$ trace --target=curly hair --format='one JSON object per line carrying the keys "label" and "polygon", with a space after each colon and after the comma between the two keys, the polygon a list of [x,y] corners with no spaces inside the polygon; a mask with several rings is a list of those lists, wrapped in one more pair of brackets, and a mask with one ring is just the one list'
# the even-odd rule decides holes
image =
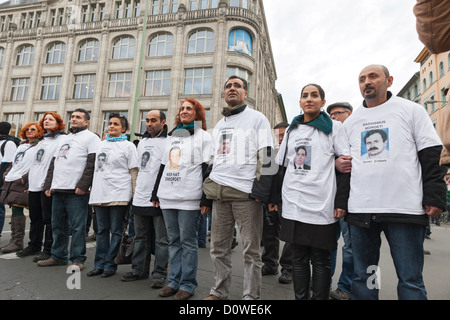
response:
{"label": "curly hair", "polygon": [[[195,114],[196,112],[195,121],[201,121],[202,123],[202,129],[206,131],[207,130],[206,117],[205,109],[204,108],[200,102],[192,98],[186,97],[185,99],[181,101],[180,106],[185,102],[188,102],[190,103],[194,106]],[[178,110],[178,113],[175,119],[175,125],[177,126],[181,121],[180,117],[180,113]]]}
{"label": "curly hair", "polygon": [[33,122],[29,122],[31,123],[27,123],[22,129],[19,134],[19,137],[24,140],[27,140],[26,133],[27,129],[31,126],[33,125],[36,126],[37,130],[36,138],[39,139],[43,137],[44,131],[41,125],[37,123]]}
{"label": "curly hair", "polygon": [[42,128],[45,126],[43,125],[45,117],[49,114],[53,116],[57,123],[57,125],[56,127],[51,129],[51,131],[60,131],[58,130],[64,131],[65,127],[63,120],[60,115],[55,112],[45,112],[43,116],[39,123]]}

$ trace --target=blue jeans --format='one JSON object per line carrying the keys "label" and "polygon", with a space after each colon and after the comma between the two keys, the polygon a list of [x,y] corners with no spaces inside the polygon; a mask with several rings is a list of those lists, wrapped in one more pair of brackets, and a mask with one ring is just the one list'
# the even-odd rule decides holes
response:
{"label": "blue jeans", "polygon": [[98,231],[96,235],[96,248],[94,266],[97,269],[111,270],[116,271],[117,269],[117,265],[114,260],[119,250],[124,226],[126,213],[128,206],[104,206],[106,207],[96,206],[95,209],[98,228]]}
{"label": "blue jeans", "polygon": [[[378,266],[380,254],[381,238],[381,232],[383,231],[389,244],[391,254],[395,267],[398,279],[397,291],[398,299],[403,300],[427,300],[427,294],[422,275],[424,263],[423,243],[425,236],[425,226],[401,223],[382,223],[372,222],[369,228],[363,228],[349,224],[353,251],[354,271],[355,272],[352,284],[352,299],[357,300],[378,300],[379,290],[372,281],[375,277],[373,269],[368,267]],[[383,270],[379,270],[382,276]]]}
{"label": "blue jeans", "polygon": [[[69,193],[55,192],[52,197],[52,218],[53,242],[51,250],[51,257],[56,260],[62,262],[66,262],[70,260],[74,262],[84,263],[86,259],[86,227],[88,212],[88,195],[77,195]],[[72,237],[70,247],[70,258],[68,252],[70,230]]]}
{"label": "blue jeans", "polygon": [[348,223],[344,219],[340,219],[340,228],[342,233],[343,241],[344,239],[344,244],[342,248],[342,270],[339,279],[338,284],[338,288],[348,293],[351,293],[351,288],[354,269],[353,262],[353,258],[351,241],[350,236]]}
{"label": "blue jeans", "polygon": [[200,210],[190,210],[162,209],[163,214],[166,225],[169,244],[170,274],[168,279],[170,287],[176,290],[182,290],[193,294],[198,285],[196,280],[198,261],[198,229],[200,214]]}
{"label": "blue jeans", "polygon": [[207,227],[207,215],[201,215],[199,219],[198,239],[198,242],[199,246],[206,246]]}
{"label": "blue jeans", "polygon": [[4,204],[0,203],[0,237],[4,226],[4,224],[6,212]]}

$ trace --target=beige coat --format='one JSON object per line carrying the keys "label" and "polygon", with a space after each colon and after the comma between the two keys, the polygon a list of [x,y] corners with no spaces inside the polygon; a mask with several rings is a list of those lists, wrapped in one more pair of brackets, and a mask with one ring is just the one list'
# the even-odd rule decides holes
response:
{"label": "beige coat", "polygon": [[450,105],[449,107],[450,99],[450,82],[444,91],[444,94],[448,97],[447,101],[448,101],[447,105],[443,111],[443,121],[440,127],[439,137],[441,137],[444,147],[441,156],[440,166],[450,167]]}

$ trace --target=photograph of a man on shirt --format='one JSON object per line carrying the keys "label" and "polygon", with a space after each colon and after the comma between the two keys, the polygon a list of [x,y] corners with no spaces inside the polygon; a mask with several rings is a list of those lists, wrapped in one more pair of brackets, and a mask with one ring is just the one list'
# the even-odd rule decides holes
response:
{"label": "photograph of a man on shirt", "polygon": [[217,152],[218,156],[220,154],[229,154],[230,152],[231,143],[232,139],[232,134],[222,134],[220,143],[219,144],[219,148]]}
{"label": "photograph of a man on shirt", "polygon": [[149,151],[145,151],[142,155],[141,160],[140,170],[145,170],[148,162],[149,162],[150,158],[150,153]]}
{"label": "photograph of a man on shirt", "polygon": [[389,158],[389,129],[379,129],[362,132],[361,156],[363,160],[385,160]]}
{"label": "photograph of a man on shirt", "polygon": [[95,171],[104,171],[104,167],[106,163],[107,159],[107,157],[106,153],[102,152],[97,157],[97,161],[96,163],[97,167]]}
{"label": "photograph of a man on shirt", "polygon": [[310,160],[311,150],[311,146],[302,145],[295,147],[294,167],[294,169],[299,170],[311,170],[311,166],[307,164],[306,163],[308,158],[308,156]]}

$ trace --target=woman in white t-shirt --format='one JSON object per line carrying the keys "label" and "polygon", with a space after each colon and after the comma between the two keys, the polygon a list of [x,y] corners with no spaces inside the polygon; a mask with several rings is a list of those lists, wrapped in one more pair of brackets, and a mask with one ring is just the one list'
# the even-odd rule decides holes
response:
{"label": "woman in white t-shirt", "polygon": [[60,115],[54,112],[45,112],[39,123],[45,132],[42,139],[33,150],[33,155],[30,168],[28,174],[28,197],[29,207],[30,227],[29,236],[30,240],[27,247],[17,253],[18,256],[23,257],[35,254],[39,254],[32,259],[35,262],[50,258],[51,248],[53,242],[51,222],[52,210],[52,196],[49,197],[45,195],[43,187],[51,161],[60,141],[66,134],[64,131],[65,125]]}
{"label": "woman in white t-shirt", "polygon": [[203,177],[212,155],[212,137],[206,130],[205,109],[196,99],[187,98],[181,102],[176,121],[177,127],[168,134],[168,139],[163,157],[162,164],[153,192],[152,199],[153,205],[161,207],[166,225],[169,242],[170,273],[168,286],[162,289],[159,294],[162,298],[174,295],[176,300],[185,300],[190,298],[197,287],[197,282],[196,278],[198,261],[198,239],[197,235],[200,215],[209,213],[211,202],[207,200],[203,193]]}
{"label": "woman in white t-shirt", "polygon": [[338,219],[344,216],[346,207],[344,203],[340,203],[335,198],[337,190],[337,182],[334,163],[336,157],[342,155],[349,155],[349,149],[347,139],[341,123],[333,120],[321,109],[326,103],[324,90],[319,85],[311,84],[302,89],[300,104],[303,113],[294,119],[283,141],[277,156],[277,163],[283,165],[286,169],[282,186],[282,213],[283,219],[280,238],[284,241],[292,244],[293,254],[293,276],[295,299],[309,299],[310,263],[313,267],[312,276],[313,287],[312,299],[328,299],[331,279],[330,250],[336,249],[339,224]]}
{"label": "woman in white t-shirt", "polygon": [[22,142],[17,149],[10,169],[4,177],[4,182],[1,189],[0,202],[11,206],[12,215],[11,216],[11,240],[9,244],[1,249],[1,253],[7,253],[16,252],[22,250],[24,244],[25,226],[26,218],[24,214],[24,208],[28,208],[28,196],[26,192],[28,188],[25,176],[28,172],[32,161],[33,155],[32,149],[37,145],[44,132],[41,126],[37,123],[32,122],[25,125],[19,134]]}
{"label": "woman in white t-shirt", "polygon": [[119,249],[127,211],[133,195],[139,165],[136,147],[132,142],[128,141],[125,133],[128,129],[128,122],[126,118],[119,114],[114,113],[110,115],[108,126],[108,133],[103,141],[99,145],[96,154],[95,168],[90,195],[89,204],[95,208],[98,230],[96,237],[96,249],[94,265],[94,269],[88,272],[86,276],[96,276],[109,277],[116,273],[117,265],[114,261]]}

